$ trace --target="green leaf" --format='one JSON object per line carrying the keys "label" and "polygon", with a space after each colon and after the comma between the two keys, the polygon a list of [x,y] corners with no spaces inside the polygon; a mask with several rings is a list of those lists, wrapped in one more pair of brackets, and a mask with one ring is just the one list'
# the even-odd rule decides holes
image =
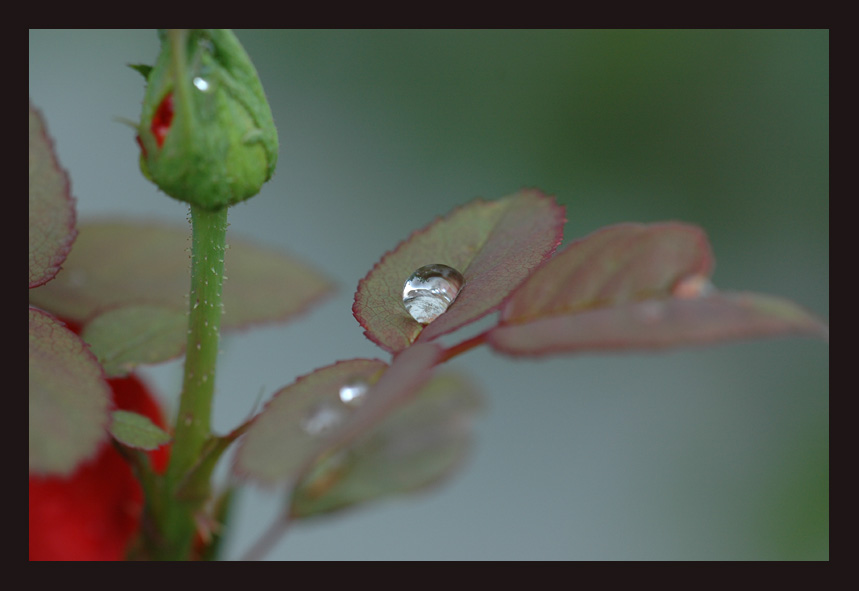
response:
{"label": "green leaf", "polygon": [[[447,216],[414,233],[394,250],[385,255],[358,285],[353,312],[368,338],[390,352],[400,352],[416,340],[428,341],[468,324],[495,310],[510,293],[538,266],[550,257],[561,240],[565,211],[552,199],[535,190],[524,190],[497,201],[478,200],[455,210]],[[425,328],[405,312],[402,300],[403,284],[413,271],[427,264],[443,264],[458,270],[464,275],[466,283],[449,309]]]}
{"label": "green leaf", "polygon": [[470,383],[458,376],[445,375],[434,378],[422,388],[415,398],[392,413],[371,430],[344,448],[330,454],[320,461],[296,487],[291,500],[291,515],[299,518],[328,513],[394,495],[418,491],[442,481],[461,465],[471,445],[471,420],[481,405],[480,398]]}
{"label": "green leaf", "polygon": [[56,275],[69,252],[76,235],[74,199],[71,195],[68,175],[60,166],[55,154],[42,117],[30,103],[29,111],[29,287],[33,288],[48,282]]}
{"label": "green leaf", "polygon": [[128,67],[136,71],[142,75],[144,79],[148,80],[150,74],[153,68],[154,67],[149,65],[143,64],[128,64]]}
{"label": "green leaf", "polygon": [[29,311],[29,471],[42,474],[69,475],[79,463],[93,456],[107,436],[111,391],[95,358],[81,339],[50,315],[30,306]]}
{"label": "green leaf", "polygon": [[[187,294],[190,286],[188,255],[190,231],[186,228],[144,223],[119,221],[81,224],[78,239],[64,266],[64,272],[48,285],[30,293],[31,303],[65,318],[83,323],[101,312],[141,304],[157,306],[184,313],[188,310]],[[229,244],[225,262],[227,279],[224,283],[224,306],[223,329],[235,329],[266,322],[283,321],[304,311],[331,290],[331,283],[315,270],[283,253],[260,247],[234,238]]]}
{"label": "green leaf", "polygon": [[169,442],[171,438],[170,435],[157,426],[147,417],[131,411],[115,410],[112,414],[112,419],[109,430],[112,436],[121,443],[132,448],[149,451],[154,450]]}
{"label": "green leaf", "polygon": [[180,356],[184,352],[187,329],[187,314],[181,311],[156,305],[131,305],[126,307],[110,310],[98,315],[86,325],[82,338],[88,343],[109,377],[124,376],[140,364],[154,364]]}
{"label": "green leaf", "polygon": [[[321,456],[367,431],[399,405],[410,399],[429,376],[430,370],[439,357],[440,349],[428,344],[414,346],[400,354],[390,368],[380,360],[358,359],[343,361],[318,369],[277,392],[248,430],[237,452],[235,470],[241,476],[269,484],[285,480],[296,481],[302,478]],[[345,404],[339,395],[341,387],[356,380],[363,380],[369,387],[359,405]]]}
{"label": "green leaf", "polygon": [[717,293],[708,280],[712,267],[712,256],[704,232],[697,227],[676,223],[649,225],[623,224],[606,228],[572,244],[530,277],[503,307],[500,325],[488,332],[487,341],[494,349],[511,355],[543,355],[566,352],[665,348],[745,338],[798,334],[828,338],[828,329],[810,314],[789,301],[760,294]]}

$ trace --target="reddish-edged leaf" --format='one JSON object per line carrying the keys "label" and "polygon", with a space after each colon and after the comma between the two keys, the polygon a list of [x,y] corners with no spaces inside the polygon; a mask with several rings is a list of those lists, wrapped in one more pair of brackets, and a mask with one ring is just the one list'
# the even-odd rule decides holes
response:
{"label": "reddish-edged leaf", "polygon": [[504,305],[499,326],[489,331],[486,341],[497,350],[514,355],[540,355],[588,350],[614,350],[666,347],[708,343],[723,340],[796,333],[827,337],[827,328],[792,302],[757,294],[715,293],[708,280],[712,267],[712,255],[705,234],[697,227],[676,223],[663,223],[650,225],[623,224],[606,228],[572,244],[529,278]]}
{"label": "reddish-edged leaf", "polygon": [[[405,401],[425,382],[441,351],[436,346],[427,344],[412,347],[402,353],[390,367],[380,360],[358,359],[343,361],[318,369],[277,392],[247,431],[236,456],[235,470],[239,475],[270,484],[280,481],[301,479],[321,457],[365,432]],[[341,386],[362,379],[369,387],[359,404],[347,404],[340,397]]]}
{"label": "reddish-edged leaf", "polygon": [[736,339],[799,334],[828,338],[828,330],[816,319],[798,306],[784,299],[753,293],[715,293],[691,299],[674,297],[627,303],[612,307],[591,309],[578,313],[544,318],[520,324],[502,325],[490,331],[487,341],[495,349],[512,355],[541,355],[568,352],[666,348],[710,343]]}
{"label": "reddish-edged leaf", "polygon": [[603,228],[582,239],[573,242],[529,278],[503,306],[502,323],[516,323],[548,316],[555,316],[598,307],[605,307],[657,297],[666,297],[681,279],[692,276],[709,276],[713,265],[711,251],[705,234],[699,227],[670,222],[649,225],[628,223]]}
{"label": "reddish-edged leaf", "polygon": [[56,275],[69,252],[76,235],[74,199],[71,195],[68,175],[60,166],[55,154],[42,117],[31,103],[29,109],[29,287],[33,288],[49,281]]}
{"label": "reddish-edged leaf", "polygon": [[107,437],[106,428],[109,422],[110,390],[100,366],[86,345],[80,338],[50,315],[31,307],[29,311],[29,470],[34,473],[63,475],[70,474],[79,463],[95,454],[101,441]]}
{"label": "reddish-edged leaf", "polygon": [[[48,285],[30,292],[30,302],[63,317],[83,323],[110,309],[114,340],[127,337],[143,339],[145,335],[135,335],[136,326],[140,324],[141,312],[157,310],[153,306],[184,313],[188,310],[187,294],[190,286],[190,232],[188,228],[129,222],[81,223],[78,239],[64,266],[64,272]],[[224,306],[223,329],[234,329],[265,322],[282,321],[303,311],[331,290],[331,283],[318,272],[282,253],[260,247],[232,238],[225,259]],[[171,346],[184,350],[185,336],[173,333],[175,342]],[[116,315],[119,308],[142,305],[133,312],[122,316]],[[150,351],[140,350],[133,362],[146,362]],[[163,319],[163,310],[155,314]]]}
{"label": "reddish-edged leaf", "polygon": [[[359,284],[352,311],[368,338],[390,352],[400,352],[416,340],[427,341],[455,330],[493,311],[533,270],[550,257],[562,239],[564,209],[552,199],[535,190],[525,190],[497,201],[478,200],[457,209],[413,234],[393,251],[386,254]],[[465,276],[465,284],[457,298],[447,311],[426,327],[415,321],[405,310],[402,299],[403,284],[414,271],[427,264],[443,264],[458,270]]]}
{"label": "reddish-edged leaf", "polygon": [[401,406],[374,427],[344,448],[323,458],[296,487],[291,499],[291,516],[302,518],[331,512],[393,495],[422,490],[450,476],[461,464],[471,445],[471,424],[474,416],[481,406],[481,399],[469,381],[454,375],[439,375],[425,384],[410,402]]}

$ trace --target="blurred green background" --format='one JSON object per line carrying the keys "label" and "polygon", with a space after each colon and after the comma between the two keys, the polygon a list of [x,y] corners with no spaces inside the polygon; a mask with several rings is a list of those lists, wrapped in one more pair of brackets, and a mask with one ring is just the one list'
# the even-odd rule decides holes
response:
{"label": "blurred green background", "polygon": [[[766,292],[794,300],[829,322],[829,33],[825,30],[306,31],[239,31],[238,35],[257,66],[280,132],[281,154],[276,176],[257,197],[232,209],[231,232],[292,252],[335,278],[339,294],[294,323],[229,336],[219,370],[214,424],[224,432],[248,414],[261,392],[265,398],[297,376],[339,359],[388,356],[365,339],[350,309],[356,283],[384,253],[419,227],[474,197],[499,198],[525,187],[539,187],[567,206],[566,241],[621,221],[681,220],[702,225],[711,238],[717,261],[714,281],[720,288]],[[297,526],[271,552],[270,559],[701,560],[829,559],[829,345],[812,339],[745,342],[657,354],[564,357],[517,362],[478,349],[447,364],[473,377],[485,393],[487,410],[477,425],[476,448],[465,470],[439,489]],[[115,120],[138,118],[144,82],[126,63],[153,63],[159,48],[154,31],[29,31],[29,96],[44,113],[83,219],[118,216],[184,222],[185,206],[157,192],[139,173],[134,132]],[[251,488],[240,497],[226,558],[239,558],[278,509],[280,492]],[[182,364],[174,361],[144,372],[174,403]]]}

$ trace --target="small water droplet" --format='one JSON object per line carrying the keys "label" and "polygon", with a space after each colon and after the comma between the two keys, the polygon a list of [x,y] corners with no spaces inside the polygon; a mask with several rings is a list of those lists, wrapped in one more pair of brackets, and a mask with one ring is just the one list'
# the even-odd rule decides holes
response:
{"label": "small water droplet", "polygon": [[713,285],[707,277],[700,275],[692,275],[680,280],[674,287],[672,291],[672,296],[682,299],[690,299],[710,295],[715,289]]}
{"label": "small water droplet", "polygon": [[358,378],[352,378],[346,382],[340,387],[339,394],[340,400],[344,403],[350,406],[357,406],[363,402],[364,396],[369,389],[368,383],[362,379]]}
{"label": "small water droplet", "polygon": [[333,405],[327,402],[322,402],[311,407],[301,421],[302,428],[310,435],[319,435],[332,429],[341,423],[344,419],[346,415],[344,409]]}
{"label": "small water droplet", "polygon": [[403,288],[403,303],[408,313],[418,322],[424,325],[429,324],[446,311],[456,298],[465,281],[461,273],[454,268],[441,264],[432,264],[418,268],[406,281]]}
{"label": "small water droplet", "polygon": [[212,86],[206,79],[198,76],[198,77],[193,78],[193,85],[199,90],[203,92],[207,92],[211,90]]}

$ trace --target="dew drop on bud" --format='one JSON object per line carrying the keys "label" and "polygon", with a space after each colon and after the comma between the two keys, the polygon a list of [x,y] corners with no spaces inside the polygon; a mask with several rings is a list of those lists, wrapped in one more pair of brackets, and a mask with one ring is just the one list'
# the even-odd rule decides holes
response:
{"label": "dew drop on bud", "polygon": [[344,383],[340,388],[339,393],[340,400],[347,405],[352,406],[356,406],[362,403],[365,395],[369,388],[367,382],[359,378],[353,378]]}
{"label": "dew drop on bud", "polygon": [[322,402],[311,407],[301,421],[301,426],[308,434],[316,436],[331,430],[342,422],[346,415],[345,410],[326,402]]}
{"label": "dew drop on bud", "polygon": [[409,276],[403,287],[403,303],[408,313],[418,322],[424,325],[429,324],[446,311],[456,298],[465,281],[463,275],[454,268],[441,264],[432,264],[421,267]]}

